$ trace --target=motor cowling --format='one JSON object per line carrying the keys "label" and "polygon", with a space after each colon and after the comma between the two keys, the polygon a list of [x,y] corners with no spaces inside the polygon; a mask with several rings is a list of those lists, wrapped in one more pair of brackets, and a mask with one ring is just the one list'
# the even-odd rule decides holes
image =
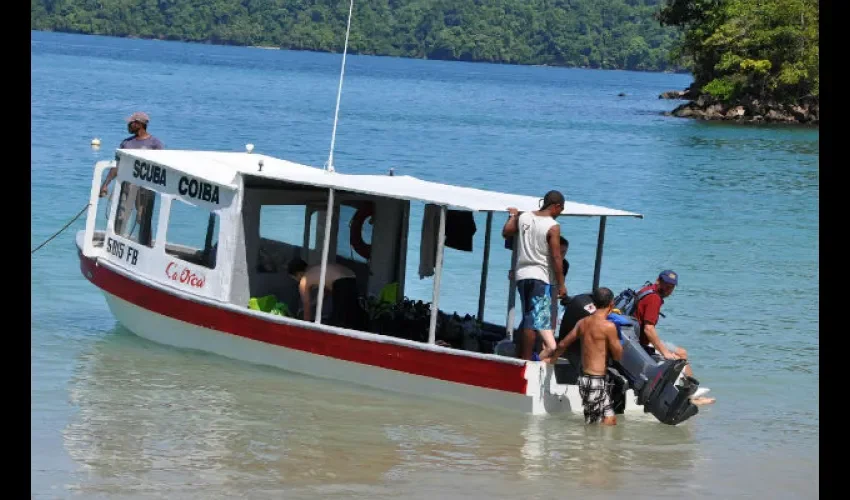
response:
{"label": "motor cowling", "polygon": [[612,314],[608,316],[619,328],[623,353],[619,361],[613,361],[612,365],[626,378],[637,396],[637,403],[644,406],[645,411],[651,413],[662,423],[675,425],[684,421],[698,413],[698,407],[689,400],[699,387],[699,382],[691,377],[682,377],[682,381],[677,385],[681,373],[687,364],[687,360],[658,360],[649,354],[640,344],[638,339],[639,323],[632,317]]}

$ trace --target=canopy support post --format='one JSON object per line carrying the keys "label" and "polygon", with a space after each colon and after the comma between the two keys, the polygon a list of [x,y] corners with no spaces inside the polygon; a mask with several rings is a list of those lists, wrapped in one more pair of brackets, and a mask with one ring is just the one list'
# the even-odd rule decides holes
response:
{"label": "canopy support post", "polygon": [[599,286],[604,242],[605,231],[607,216],[601,216],[600,221],[597,246],[592,290],[596,290]]}
{"label": "canopy support post", "polygon": [[487,278],[488,273],[490,249],[493,212],[488,212],[486,222],[485,235],[484,252],[481,277],[480,285],[478,311],[477,320],[483,321],[485,302],[486,298]]}
{"label": "canopy support post", "polygon": [[506,338],[512,340],[514,331],[515,311],[516,295],[517,285],[515,273],[515,269],[518,255],[516,248],[516,241],[515,237],[511,237],[513,243],[511,246],[512,250],[510,272],[509,291],[507,317],[506,324]]}
{"label": "canopy support post", "polygon": [[322,311],[326,279],[326,275],[329,253],[334,200],[334,188],[329,189],[325,226],[322,254],[319,286],[316,313],[314,323],[321,324]]}
{"label": "canopy support post", "polygon": [[445,234],[446,206],[440,206],[440,216],[438,234],[438,241],[433,291],[433,296],[431,308],[431,313],[429,329],[428,344],[435,344],[435,341],[437,316],[439,308],[439,297],[444,254]]}

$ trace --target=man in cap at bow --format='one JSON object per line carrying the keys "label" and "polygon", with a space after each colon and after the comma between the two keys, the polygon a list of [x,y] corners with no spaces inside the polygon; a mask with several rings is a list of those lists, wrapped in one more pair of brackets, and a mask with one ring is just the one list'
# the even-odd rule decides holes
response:
{"label": "man in cap at bow", "polygon": [[[127,126],[128,130],[132,135],[123,140],[119,145],[119,149],[164,149],[164,145],[159,139],[148,133],[147,128],[150,120],[148,115],[143,112],[136,112],[127,118]],[[117,168],[111,168],[101,188],[100,195],[102,197],[108,193],[108,187],[111,182],[117,175]]]}
{"label": "man in cap at bow", "polygon": [[[155,192],[140,186],[125,184],[121,187],[115,225],[116,232],[126,237],[131,237],[123,232],[128,228],[131,233],[137,226],[139,231],[135,241],[151,247],[153,236],[152,232],[153,214],[155,202]],[[147,132],[147,127],[150,120],[147,114],[142,112],[136,112],[127,118],[128,130],[132,135],[121,142],[119,149],[164,149],[162,142]],[[117,175],[117,167],[112,167],[101,187],[100,197],[108,195],[108,186]],[[135,224],[126,219],[130,217],[135,217]]]}

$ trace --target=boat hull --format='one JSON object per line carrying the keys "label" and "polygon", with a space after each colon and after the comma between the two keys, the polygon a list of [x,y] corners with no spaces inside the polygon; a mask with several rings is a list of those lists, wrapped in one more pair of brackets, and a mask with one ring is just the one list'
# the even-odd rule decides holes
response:
{"label": "boat hull", "polygon": [[[119,269],[80,254],[81,273],[104,292],[108,306],[117,320],[136,335],[161,344],[207,352],[246,362],[276,367],[292,372],[395,392],[459,402],[508,411],[536,414],[563,413],[582,413],[577,386],[556,384],[553,367],[544,364],[456,350],[398,339],[311,324],[187,296],[179,291],[123,274]],[[635,403],[633,393],[627,396],[626,412],[642,411]]]}
{"label": "boat hull", "polygon": [[147,311],[106,292],[106,301],[113,314],[121,324],[140,337],[165,345],[203,351],[250,363],[271,366],[297,373],[334,380],[351,381],[370,387],[417,395],[434,395],[456,401],[474,401],[484,405],[531,411],[531,400],[523,394],[514,393],[449,382],[432,378],[400,372],[393,373],[386,369],[314,354],[254,340],[198,326]]}

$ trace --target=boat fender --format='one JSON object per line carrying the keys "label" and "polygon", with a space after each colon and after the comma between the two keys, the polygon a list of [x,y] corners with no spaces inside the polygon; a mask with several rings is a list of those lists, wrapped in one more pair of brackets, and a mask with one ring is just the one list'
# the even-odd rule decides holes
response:
{"label": "boat fender", "polygon": [[374,205],[370,203],[357,210],[352,218],[350,225],[350,247],[365,259],[369,260],[371,256],[371,245],[365,243],[362,236],[362,231],[365,221],[373,216],[374,212]]}

